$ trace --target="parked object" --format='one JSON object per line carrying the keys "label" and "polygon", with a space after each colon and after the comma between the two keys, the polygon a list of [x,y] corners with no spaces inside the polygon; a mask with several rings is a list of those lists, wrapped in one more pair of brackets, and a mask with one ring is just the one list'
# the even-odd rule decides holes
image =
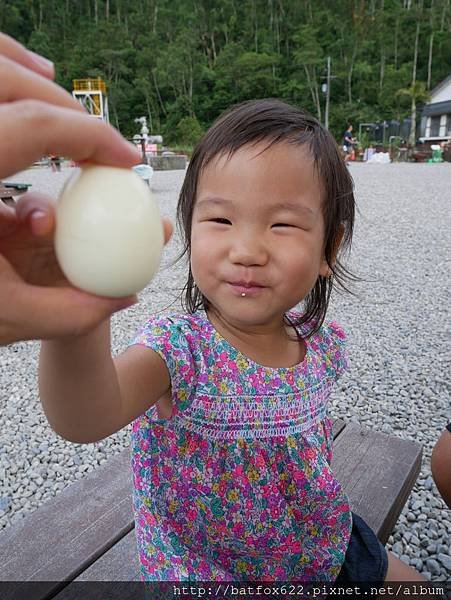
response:
{"label": "parked object", "polygon": [[154,170],[150,165],[140,164],[133,167],[133,169],[150,187],[150,182],[153,176]]}
{"label": "parked object", "polygon": [[443,162],[443,150],[441,146],[439,145],[431,145],[432,155],[432,157],[426,162],[431,163],[439,163]]}
{"label": "parked object", "polygon": [[370,157],[367,162],[370,164],[387,164],[391,162],[390,158],[389,153],[379,152],[377,152]]}
{"label": "parked object", "polygon": [[0,202],[2,201],[6,204],[12,205],[15,202],[14,197],[22,194],[26,192],[31,185],[31,184],[16,183],[8,182],[4,182],[0,181]]}

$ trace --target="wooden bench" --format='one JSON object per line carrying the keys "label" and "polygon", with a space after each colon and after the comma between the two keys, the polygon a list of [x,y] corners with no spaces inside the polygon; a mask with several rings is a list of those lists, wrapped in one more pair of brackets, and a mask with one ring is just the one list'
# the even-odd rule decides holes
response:
{"label": "wooden bench", "polygon": [[3,202],[8,205],[14,204],[14,197],[22,194],[26,192],[31,185],[32,184],[28,184],[5,182],[0,182],[0,201],[4,201]]}
{"label": "wooden bench", "polygon": [[[126,449],[77,482],[69,486],[56,497],[0,534],[0,581],[18,582],[11,584],[11,594],[5,596],[5,600],[24,598],[35,600],[54,598],[68,600],[73,597],[70,593],[70,582],[103,581],[139,581],[131,497],[132,484],[129,449]],[[421,464],[422,447],[416,443],[365,429],[353,423],[347,425],[338,419],[334,424],[334,456],[332,466],[349,497],[353,510],[364,518],[377,534],[382,543],[386,542],[417,478]],[[26,582],[43,582],[24,593]]]}

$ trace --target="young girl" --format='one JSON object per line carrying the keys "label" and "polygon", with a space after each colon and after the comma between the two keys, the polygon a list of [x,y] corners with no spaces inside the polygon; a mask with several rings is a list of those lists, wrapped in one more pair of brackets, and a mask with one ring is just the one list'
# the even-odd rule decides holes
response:
{"label": "young girl", "polygon": [[[420,576],[388,554],[362,519],[352,514],[346,497],[331,470],[331,423],[326,414],[329,393],[346,366],[344,333],[337,324],[323,325],[332,284],[347,275],[337,256],[351,241],[354,217],[353,183],[331,135],[314,119],[302,111],[275,99],[243,103],[219,118],[194,151],[180,196],[178,214],[190,263],[186,294],[187,314],[149,319],[128,350],[115,359],[111,358],[108,322],[90,333],[62,341],[43,341],[40,370],[41,395],[46,415],[57,433],[74,442],[94,442],[133,422],[132,441],[136,530],[142,577],[146,580],[228,580],[377,581],[399,578],[407,582]],[[302,301],[302,311],[292,309]]]}

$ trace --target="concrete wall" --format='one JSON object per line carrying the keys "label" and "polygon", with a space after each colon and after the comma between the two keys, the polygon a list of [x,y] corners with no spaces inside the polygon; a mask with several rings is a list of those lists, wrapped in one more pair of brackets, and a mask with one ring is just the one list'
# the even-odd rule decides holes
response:
{"label": "concrete wall", "polygon": [[152,168],[157,171],[166,170],[185,170],[187,163],[187,155],[169,155],[167,156],[149,156],[149,163]]}

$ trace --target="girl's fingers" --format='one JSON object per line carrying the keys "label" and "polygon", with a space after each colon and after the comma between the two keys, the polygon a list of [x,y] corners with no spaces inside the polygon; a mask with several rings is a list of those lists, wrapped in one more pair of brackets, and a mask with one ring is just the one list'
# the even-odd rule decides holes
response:
{"label": "girl's fingers", "polygon": [[0,54],[21,65],[49,79],[53,79],[54,75],[54,66],[52,62],[45,58],[25,48],[19,43],[11,37],[0,32]]}
{"label": "girl's fingers", "polygon": [[[21,101],[0,105],[0,155],[2,159],[0,165],[0,179],[26,168],[44,155],[53,154],[70,157],[77,162],[90,162],[122,167],[130,167],[139,162],[140,154],[136,147],[127,141],[112,127],[99,120],[89,116],[84,112],[79,112],[35,100],[21,100]],[[16,118],[20,113],[20,119]]]}
{"label": "girl's fingers", "polygon": [[34,99],[79,111],[85,112],[82,106],[69,93],[49,79],[37,73],[26,68],[14,61],[4,56],[0,55],[0,80],[2,84],[0,87],[0,102],[12,102],[23,99]]}

